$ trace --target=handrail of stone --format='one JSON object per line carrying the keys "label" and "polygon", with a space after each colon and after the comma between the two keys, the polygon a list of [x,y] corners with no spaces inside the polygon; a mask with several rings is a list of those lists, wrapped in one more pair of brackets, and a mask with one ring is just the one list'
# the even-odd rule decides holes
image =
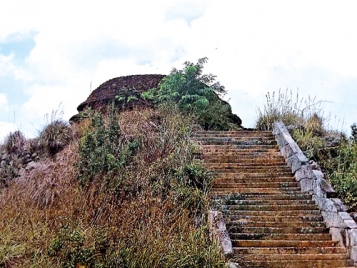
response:
{"label": "handrail of stone", "polygon": [[357,261],[357,224],[346,211],[346,208],[341,200],[337,198],[334,190],[330,184],[326,181],[322,172],[317,170],[313,170],[307,158],[291,136],[283,122],[275,122],[273,125],[273,133],[278,144],[281,152],[287,164],[291,169],[296,181],[300,184],[301,190],[302,192],[306,192],[312,195],[312,198],[316,203],[321,211],[324,221],[329,229],[332,236],[333,241],[337,241],[339,245],[347,248],[349,254],[349,258],[356,263]]}
{"label": "handrail of stone", "polygon": [[231,240],[228,233],[226,226],[226,223],[224,218],[222,212],[218,211],[209,211],[208,214],[208,222],[210,235],[220,244],[224,254],[226,256],[233,253],[233,249]]}

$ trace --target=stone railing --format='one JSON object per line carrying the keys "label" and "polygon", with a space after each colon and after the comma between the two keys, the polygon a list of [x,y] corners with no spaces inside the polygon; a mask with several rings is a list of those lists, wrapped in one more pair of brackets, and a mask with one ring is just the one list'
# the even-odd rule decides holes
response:
{"label": "stone railing", "polygon": [[225,220],[221,211],[209,211],[208,214],[208,223],[210,235],[219,243],[222,249],[225,256],[228,256],[233,253],[233,250],[232,243],[227,230]]}
{"label": "stone railing", "polygon": [[322,172],[317,170],[313,170],[308,160],[291,136],[286,127],[282,122],[275,122],[273,125],[273,133],[279,146],[281,152],[284,157],[287,164],[291,169],[294,175],[295,179],[300,185],[302,192],[306,192],[312,195],[313,200],[315,201],[319,208],[326,224],[334,241],[338,242],[339,245],[347,248],[350,257],[356,264],[357,260],[357,224],[346,211],[346,208],[341,200],[337,198],[334,190],[328,182],[326,181]]}

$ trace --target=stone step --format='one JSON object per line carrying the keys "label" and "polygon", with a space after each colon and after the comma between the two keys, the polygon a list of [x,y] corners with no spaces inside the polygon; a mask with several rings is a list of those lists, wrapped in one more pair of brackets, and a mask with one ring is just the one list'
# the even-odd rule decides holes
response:
{"label": "stone step", "polygon": [[242,188],[246,187],[253,188],[282,188],[295,187],[299,187],[298,183],[296,182],[254,182],[238,183],[232,182],[234,183],[222,182],[218,182],[214,181],[213,186],[214,189],[223,188]]}
{"label": "stone step", "polygon": [[273,136],[272,132],[270,131],[259,131],[257,130],[247,131],[241,130],[243,131],[196,131],[194,134],[194,136],[205,135],[218,135],[227,136],[231,135],[250,136],[256,136],[260,137],[265,136]]}
{"label": "stone step", "polygon": [[229,171],[230,169],[249,170],[255,169],[260,170],[271,171],[272,168],[279,171],[290,172],[291,174],[291,169],[284,163],[286,162],[280,163],[270,162],[268,161],[264,163],[253,163],[255,162],[249,163],[239,163],[222,162],[224,163],[218,162],[220,163],[214,162],[208,163],[204,163],[204,166],[209,169],[226,169]]}
{"label": "stone step", "polygon": [[286,239],[280,240],[236,240],[232,239],[232,243],[233,247],[264,247],[268,248],[275,247],[298,247],[296,248],[303,247],[334,247],[339,242],[335,242],[331,240],[313,241],[290,240],[284,240]]}
{"label": "stone step", "polygon": [[279,215],[275,216],[267,215],[228,215],[225,217],[228,225],[235,224],[233,223],[252,222],[257,223],[261,222],[267,224],[272,222],[279,223],[300,222],[322,222],[323,220],[322,216],[320,215],[313,214],[311,215],[305,215],[283,216]]}
{"label": "stone step", "polygon": [[325,228],[326,226],[324,222],[320,221],[308,221],[304,222],[300,221],[284,222],[271,222],[273,221],[264,222],[260,221],[260,222],[253,221],[250,219],[245,218],[241,218],[241,219],[234,221],[228,222],[226,226],[227,226],[228,229],[235,228],[242,228],[242,227],[246,228],[250,227],[255,228],[263,227],[272,228]]}
{"label": "stone step", "polygon": [[273,247],[269,248],[251,247],[234,247],[233,249],[235,254],[242,254],[246,255],[251,254],[255,255],[260,254],[264,255],[269,254],[347,254],[347,252],[345,248],[341,247]]}
{"label": "stone step", "polygon": [[352,264],[351,261],[344,259],[335,260],[323,259],[324,258],[317,260],[297,260],[293,259],[289,260],[281,260],[261,261],[253,260],[255,261],[241,260],[236,263],[240,263],[244,266],[238,266],[239,267],[262,268],[335,268],[343,266]]}
{"label": "stone step", "polygon": [[224,178],[248,178],[252,179],[259,178],[277,178],[288,177],[293,178],[293,176],[291,172],[269,172],[269,174],[267,174],[260,172],[251,172],[253,171],[247,172],[217,172],[213,171],[215,176],[215,178],[219,179]]}
{"label": "stone step", "polygon": [[227,200],[221,199],[217,199],[211,201],[212,204],[227,205],[225,206],[234,205],[282,205],[315,205],[315,201],[311,200],[235,200],[225,199]]}
{"label": "stone step", "polygon": [[301,234],[305,234],[310,233],[308,234],[325,233],[329,233],[329,229],[325,227],[298,227],[294,226],[274,227],[251,227],[243,225],[241,226],[236,225],[234,226],[230,226],[228,229],[229,233],[255,233],[259,234],[270,233],[276,233],[276,234],[280,233]]}
{"label": "stone step", "polygon": [[227,173],[245,174],[249,174],[262,173],[268,176],[291,176],[292,174],[288,167],[261,167],[263,168],[255,167],[251,167],[247,166],[239,168],[212,168],[205,165],[207,169],[213,172],[220,173]]}
{"label": "stone step", "polygon": [[312,200],[312,198],[309,194],[300,192],[299,190],[298,192],[284,192],[276,194],[262,193],[258,195],[254,193],[240,193],[228,194],[224,193],[214,194],[212,192],[211,197],[213,199],[218,199],[239,200]]}
{"label": "stone step", "polygon": [[246,145],[261,144],[277,144],[275,138],[271,137],[249,137],[239,136],[241,137],[235,136],[237,137],[231,136],[227,136],[229,137],[223,136],[197,136],[192,138],[192,140],[200,143],[201,142],[205,142],[205,144],[210,144],[215,145],[215,142],[223,142],[226,144],[233,144],[236,142],[240,142],[248,144]]}
{"label": "stone step", "polygon": [[214,179],[214,183],[260,183],[258,182],[267,183],[284,183],[295,182],[294,178],[289,176],[285,177],[257,177],[253,178],[246,176],[239,176],[239,174],[236,175],[238,176],[231,178],[217,177]]}
{"label": "stone step", "polygon": [[243,204],[245,205],[227,205],[225,206],[226,210],[229,210],[233,212],[236,211],[236,213],[244,213],[244,211],[290,211],[309,210],[317,210],[317,206],[314,204],[310,204],[282,205],[265,205],[261,204],[259,205],[255,204],[253,205],[249,205]]}
{"label": "stone step", "polygon": [[204,160],[205,163],[234,163],[257,164],[272,163],[280,165],[286,165],[286,163],[284,159],[279,156],[270,155],[262,156],[261,155],[257,156],[250,156],[248,157],[244,155],[240,155],[240,157],[234,156],[227,156],[203,155],[196,158],[203,160]]}
{"label": "stone step", "polygon": [[284,217],[285,215],[302,217],[303,216],[310,217],[308,216],[320,215],[320,210],[298,210],[278,211],[272,211],[242,210],[241,211],[235,210],[222,210],[225,216],[229,217],[230,216],[234,215],[234,216],[238,215],[251,216],[266,216],[277,217],[279,216]]}
{"label": "stone step", "polygon": [[329,254],[323,253],[286,253],[264,254],[245,254],[241,257],[246,261],[257,260],[261,260],[259,261],[268,260],[324,260],[322,259],[329,260],[341,260],[346,259],[347,256],[346,249],[345,252],[339,253],[333,253]]}
{"label": "stone step", "polygon": [[221,184],[224,183],[289,183],[296,182],[294,178],[292,177],[260,177],[250,178],[249,176],[243,177],[245,176],[238,176],[235,178],[225,178],[219,177],[214,179],[213,183]]}
{"label": "stone step", "polygon": [[316,234],[311,234],[289,233],[237,233],[230,233],[230,238],[233,240],[257,240],[261,241],[270,240],[278,240],[299,241],[331,241],[332,236],[328,233]]}
{"label": "stone step", "polygon": [[211,191],[213,195],[225,193],[226,194],[230,194],[239,193],[244,194],[248,193],[253,194],[280,194],[284,193],[291,194],[296,194],[300,191],[300,187],[294,187],[278,188],[280,189],[274,188],[254,188],[240,187],[242,188],[236,187],[230,187],[228,188],[215,188]]}
{"label": "stone step", "polygon": [[229,151],[240,151],[240,150],[249,152],[262,152],[271,151],[269,152],[275,151],[275,152],[279,151],[279,149],[277,145],[244,145],[224,144],[212,144],[203,144],[199,146],[203,153],[207,151],[215,152],[220,150]]}
{"label": "stone step", "polygon": [[252,149],[248,150],[236,150],[232,149],[216,150],[207,149],[204,153],[198,153],[196,154],[196,158],[207,157],[233,157],[248,158],[246,159],[257,157],[268,157],[273,156],[278,153],[280,153],[278,149],[260,150],[262,149],[256,150]]}
{"label": "stone step", "polygon": [[225,145],[230,144],[228,145],[243,146],[251,147],[254,146],[260,146],[271,145],[276,146],[277,144],[276,140],[270,139],[245,139],[225,138],[195,138],[195,141],[201,145]]}

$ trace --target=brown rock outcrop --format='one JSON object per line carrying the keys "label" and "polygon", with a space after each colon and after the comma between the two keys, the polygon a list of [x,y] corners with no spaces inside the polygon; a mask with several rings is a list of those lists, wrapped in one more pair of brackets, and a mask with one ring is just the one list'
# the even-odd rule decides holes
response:
{"label": "brown rock outcrop", "polygon": [[[166,75],[152,74],[150,75],[135,75],[113,78],[102,84],[90,94],[86,101],[80,104],[77,109],[80,113],[82,111],[87,107],[91,107],[92,109],[99,110],[114,101],[116,105],[119,109],[131,109],[134,107],[153,107],[153,103],[145,100],[141,97],[141,93],[153,88],[158,88],[161,81]],[[231,122],[240,126],[242,122],[240,118],[231,112],[230,118]],[[76,115],[69,120],[72,121],[76,121],[80,118]],[[227,102],[223,101],[225,103],[230,106]]]}

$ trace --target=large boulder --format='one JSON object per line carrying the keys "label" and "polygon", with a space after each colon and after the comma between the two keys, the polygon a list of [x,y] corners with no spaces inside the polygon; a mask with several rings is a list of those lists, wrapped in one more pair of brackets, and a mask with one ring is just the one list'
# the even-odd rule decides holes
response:
{"label": "large boulder", "polygon": [[[150,75],[138,75],[124,76],[111,79],[102,84],[90,94],[86,101],[80,104],[77,109],[80,112],[89,107],[95,110],[100,110],[104,108],[109,104],[114,102],[116,106],[120,110],[134,109],[132,107],[153,107],[153,103],[142,98],[141,97],[141,93],[153,88],[159,88],[160,82],[166,75],[154,74]],[[230,114],[229,118],[231,122],[239,126],[241,126],[242,121],[238,116],[232,113],[230,108]],[[70,119],[71,122],[76,121],[80,118],[76,115]],[[230,105],[226,102],[222,100],[226,104]]]}

